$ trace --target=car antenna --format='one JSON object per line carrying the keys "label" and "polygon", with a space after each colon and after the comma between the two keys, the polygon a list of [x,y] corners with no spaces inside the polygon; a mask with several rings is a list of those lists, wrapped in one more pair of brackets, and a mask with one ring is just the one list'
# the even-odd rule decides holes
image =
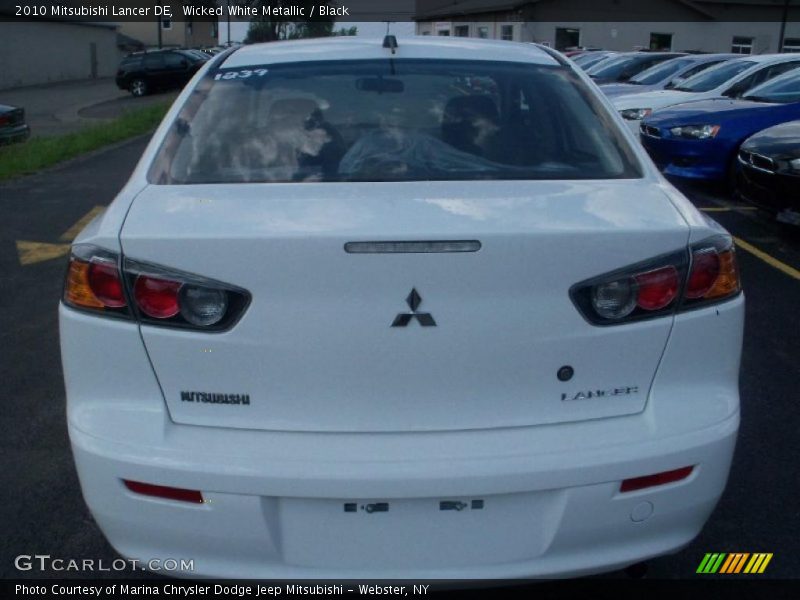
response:
{"label": "car antenna", "polygon": [[[383,48],[387,48],[391,49],[391,53],[394,55],[398,46],[396,36],[387,34],[384,38],[383,43]],[[388,23],[387,25],[387,31],[388,29]]]}

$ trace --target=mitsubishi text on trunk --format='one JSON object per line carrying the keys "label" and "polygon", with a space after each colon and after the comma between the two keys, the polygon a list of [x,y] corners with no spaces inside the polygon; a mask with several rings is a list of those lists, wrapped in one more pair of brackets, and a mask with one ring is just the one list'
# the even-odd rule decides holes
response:
{"label": "mitsubishi text on trunk", "polygon": [[259,578],[491,578],[565,576],[609,570],[681,549],[699,533],[725,488],[739,421],[738,377],[744,306],[732,238],[666,183],[593,82],[555,51],[524,43],[389,37],[282,42],[243,47],[214,57],[190,82],[154,136],[132,177],[103,216],[92,222],[74,243],[59,315],[70,437],[84,496],[103,533],[121,554],[133,558],[181,557],[194,559],[194,575]]}

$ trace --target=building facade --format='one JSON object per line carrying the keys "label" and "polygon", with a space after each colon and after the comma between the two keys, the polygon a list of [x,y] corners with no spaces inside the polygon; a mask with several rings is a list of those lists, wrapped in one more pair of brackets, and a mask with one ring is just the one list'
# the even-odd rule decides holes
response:
{"label": "building facade", "polygon": [[[542,43],[561,50],[576,47],[592,47],[623,51],[643,49],[757,54],[800,50],[800,0],[790,0],[786,12],[786,25],[782,27],[786,0],[657,0],[530,0],[526,1],[490,0],[430,0],[417,3],[416,29],[417,35],[447,35]],[[780,41],[782,28],[784,34],[783,45]]]}
{"label": "building facade", "polygon": [[218,45],[218,23],[216,18],[208,20],[177,20],[164,18],[160,20],[119,22],[119,31],[127,37],[140,41],[144,49],[151,49],[161,47],[189,48],[212,47]]}
{"label": "building facade", "polygon": [[33,22],[29,21],[0,21],[0,89],[4,89],[63,81],[108,77],[114,76],[121,56],[117,46],[116,23],[90,23],[50,21]]}

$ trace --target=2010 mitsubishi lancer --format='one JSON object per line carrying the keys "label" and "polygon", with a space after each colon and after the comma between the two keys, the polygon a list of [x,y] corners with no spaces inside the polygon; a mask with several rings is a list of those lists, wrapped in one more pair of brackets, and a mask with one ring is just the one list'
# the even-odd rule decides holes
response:
{"label": "2010 mitsubishi lancer", "polygon": [[106,211],[75,239],[59,312],[70,438],[84,497],[101,530],[121,555],[146,560],[162,557],[194,559],[194,575],[263,578],[495,578],[574,575],[610,570],[681,549],[699,533],[725,488],[739,424],[738,378],[744,303],[732,238],[665,181],[594,83],[558,53],[532,44],[390,37],[383,41],[359,38],[286,42],[242,47],[213,58],[184,90],[151,141],[131,179]]}

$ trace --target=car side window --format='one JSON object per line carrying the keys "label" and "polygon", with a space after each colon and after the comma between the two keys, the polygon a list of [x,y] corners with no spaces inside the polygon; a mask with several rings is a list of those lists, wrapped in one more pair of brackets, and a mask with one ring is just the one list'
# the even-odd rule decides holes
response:
{"label": "car side window", "polygon": [[769,80],[779,75],[794,69],[800,67],[800,61],[792,61],[774,65],[768,69],[768,72],[764,80],[765,81]]}
{"label": "car side window", "polygon": [[[800,61],[791,61],[769,66],[764,68],[753,74],[736,84],[730,89],[731,93],[736,92],[730,97],[738,97],[747,91],[783,73],[800,66]],[[731,95],[726,92],[726,96]]]}
{"label": "car side window", "polygon": [[709,62],[698,65],[692,68],[681,75],[682,79],[687,79],[692,76],[696,74],[717,64],[723,61],[716,61],[714,62]]}
{"label": "car side window", "polygon": [[738,98],[745,92],[765,80],[766,73],[767,69],[762,69],[748,76],[734,84],[725,91],[723,93],[724,96],[732,98]]}
{"label": "car side window", "polygon": [[144,67],[149,70],[154,70],[163,68],[164,64],[164,60],[163,55],[159,54],[149,54],[145,56]]}
{"label": "car side window", "polygon": [[182,55],[172,52],[164,55],[164,61],[166,69],[172,69],[174,70],[184,68],[188,65],[188,59]]}

